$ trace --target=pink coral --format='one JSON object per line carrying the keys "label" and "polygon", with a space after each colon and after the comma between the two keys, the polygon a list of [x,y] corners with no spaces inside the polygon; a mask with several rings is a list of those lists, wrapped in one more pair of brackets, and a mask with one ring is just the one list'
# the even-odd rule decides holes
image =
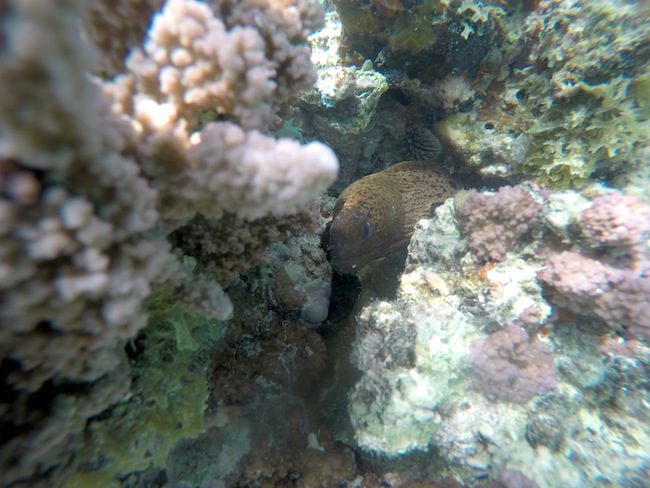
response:
{"label": "pink coral", "polygon": [[469,247],[479,259],[485,260],[489,259],[499,261],[505,259],[507,253],[515,249],[519,240],[528,232],[537,219],[542,210],[542,206],[534,200],[530,192],[522,188],[506,186],[499,189],[496,194],[487,194],[475,193],[469,196],[462,208],[461,214],[464,218],[464,228],[469,237]]}
{"label": "pink coral", "polygon": [[515,323],[511,323],[503,329],[475,341],[470,345],[470,358],[472,366],[472,377],[475,387],[483,393],[516,403],[526,403],[534,397],[548,393],[556,386],[557,380],[555,368],[549,346],[536,337],[531,338],[523,327]]}
{"label": "pink coral", "polygon": [[538,277],[546,287],[547,298],[556,305],[587,317],[596,317],[613,328],[626,327],[633,336],[650,338],[650,269],[640,273],[629,269],[619,269],[574,252],[564,252],[551,256],[548,260],[544,269],[538,273]]}
{"label": "pink coral", "polygon": [[567,251],[552,255],[547,261],[545,268],[537,275],[543,282],[549,284],[563,293],[555,302],[563,306],[573,304],[577,307],[583,307],[593,304],[593,300],[607,291],[611,290],[613,286],[621,281],[622,277],[620,270],[608,266],[600,261],[589,258],[579,253]]}
{"label": "pink coral", "polygon": [[579,222],[582,234],[587,242],[591,247],[616,249],[618,253],[631,258],[633,268],[641,265],[645,258],[645,250],[647,237],[650,232],[650,206],[635,196],[616,193],[611,193],[596,198],[590,207],[581,212]]}
{"label": "pink coral", "polygon": [[595,198],[590,207],[580,213],[580,224],[582,232],[592,243],[600,245],[617,246],[635,246],[642,242],[644,237],[650,232],[650,207],[637,197],[618,193],[612,193]]}
{"label": "pink coral", "polygon": [[650,227],[650,206],[633,196],[612,193],[595,199],[592,206],[581,212],[579,219],[580,230],[590,248],[596,248],[600,251],[597,257],[578,252],[568,251],[553,255],[547,260],[545,268],[538,273],[538,277],[545,286],[548,298],[555,304],[584,316],[597,318],[613,328],[625,328],[634,336],[650,338],[650,258],[646,242]]}

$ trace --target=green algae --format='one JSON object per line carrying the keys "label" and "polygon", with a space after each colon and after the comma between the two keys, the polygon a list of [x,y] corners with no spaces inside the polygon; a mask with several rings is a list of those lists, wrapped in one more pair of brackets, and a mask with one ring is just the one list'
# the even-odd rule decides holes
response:
{"label": "green algae", "polygon": [[147,326],[133,345],[132,382],[129,394],[120,403],[90,422],[87,431],[89,438],[87,450],[78,460],[79,470],[65,485],[69,488],[96,486],[119,486],[117,480],[120,475],[149,468],[165,468],[170,451],[179,440],[196,437],[203,432],[203,416],[208,394],[207,368],[209,355],[203,352],[221,338],[225,331],[224,323],[205,319],[197,314],[189,313],[175,305],[170,294],[160,293],[149,300],[150,319]]}
{"label": "green algae", "polygon": [[432,47],[441,38],[442,32],[432,27],[432,18],[436,10],[436,6],[437,2],[426,2],[411,11],[404,12],[398,17],[392,27],[393,32],[388,41],[389,47],[394,51],[405,51],[413,54],[417,54]]}

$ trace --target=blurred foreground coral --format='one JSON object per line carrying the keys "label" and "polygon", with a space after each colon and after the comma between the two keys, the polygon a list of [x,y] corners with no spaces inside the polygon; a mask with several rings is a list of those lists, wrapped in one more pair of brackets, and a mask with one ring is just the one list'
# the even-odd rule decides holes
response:
{"label": "blurred foreground coral", "polygon": [[[14,0],[0,7],[0,84],[4,87],[0,103],[0,343],[3,397],[0,411],[3,435],[0,462],[4,484],[34,483],[44,475],[55,481],[70,459],[87,420],[122,398],[129,387],[130,375],[123,346],[147,323],[143,302],[156,287],[170,287],[182,303],[212,319],[226,319],[233,308],[221,285],[209,277],[192,278],[166,240],[166,235],[200,215],[212,220],[235,215],[239,226],[268,215],[279,219],[298,212],[333,180],[339,167],[333,151],[321,144],[275,139],[264,134],[276,121],[277,114],[315,81],[305,37],[322,23],[321,9],[304,0],[216,1],[204,3],[191,0],[105,2]],[[205,239],[220,239],[219,235],[204,235]]]}

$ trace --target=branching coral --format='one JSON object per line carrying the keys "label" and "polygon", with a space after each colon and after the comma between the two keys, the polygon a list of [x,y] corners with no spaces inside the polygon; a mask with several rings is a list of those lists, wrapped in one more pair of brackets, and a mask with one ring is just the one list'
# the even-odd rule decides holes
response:
{"label": "branching coral", "polygon": [[[1,266],[0,297],[3,341],[2,356],[21,363],[11,380],[34,391],[51,378],[62,377],[79,381],[94,380],[112,369],[118,361],[113,351],[145,323],[139,307],[140,302],[150,293],[151,285],[178,271],[163,239],[144,235],[156,224],[156,194],[139,174],[137,162],[129,152],[134,140],[128,126],[110,113],[97,86],[89,82],[84,72],[88,51],[77,47],[76,4],[68,1],[57,9],[51,6],[15,3],[15,12],[4,25],[9,47],[0,60],[0,78],[4,86],[15,86],[16,94],[2,98],[0,109],[2,168],[3,239],[0,248]],[[43,95],[30,101],[25,91]],[[49,56],[68,64],[50,63]]]}
{"label": "branching coral", "polygon": [[310,216],[304,213],[300,213],[293,216],[280,219],[269,217],[247,222],[231,214],[224,215],[221,219],[207,219],[203,216],[199,215],[172,233],[171,240],[174,246],[181,249],[183,253],[196,258],[198,267],[203,273],[215,276],[220,283],[226,284],[251,267],[262,262],[266,247],[273,242],[282,241],[287,233],[296,233],[302,230],[308,230],[314,224]]}
{"label": "branching coral", "polygon": [[[261,2],[210,5],[192,0],[169,0],[154,20],[143,50],[136,51],[126,63],[131,72],[106,83],[92,77],[99,67],[83,31],[83,21],[94,16],[80,0],[15,2],[3,3],[1,25],[0,82],[6,91],[0,101],[0,298],[2,379],[13,407],[2,408],[3,436],[2,467],[6,482],[37,477],[66,467],[65,445],[82,431],[86,420],[118,400],[130,383],[123,346],[147,323],[142,304],[156,286],[167,286],[182,294],[178,301],[212,318],[226,318],[233,308],[218,282],[203,277],[192,282],[167,243],[164,234],[188,222],[198,212],[217,219],[230,210],[244,219],[290,214],[328,185],[338,170],[333,152],[318,142],[303,146],[292,140],[276,140],[247,128],[267,129],[277,110],[313,79],[305,38],[317,24],[320,10],[298,0],[289,3]],[[34,397],[52,406],[38,419],[17,411]],[[211,109],[223,121],[203,125],[202,115]],[[118,59],[123,46],[103,48],[106,59]],[[139,2],[123,0],[116,7],[118,17]],[[65,396],[73,396],[77,416],[71,417]],[[220,8],[230,11],[227,22],[217,16]],[[48,446],[50,452],[30,451],[36,444]],[[140,18],[142,33],[150,19],[145,15]],[[147,2],[145,12],[159,5]],[[138,42],[136,34],[124,43]],[[86,31],[103,28],[96,23]]]}
{"label": "branching coral", "polygon": [[169,114],[172,119],[181,120],[190,128],[196,127],[202,110],[214,109],[222,116],[233,116],[248,127],[263,127],[273,119],[274,113],[270,105],[276,85],[272,63],[265,56],[265,42],[257,29],[250,27],[240,27],[228,30],[221,19],[217,18],[207,3],[173,0],[168,2],[164,10],[155,18],[143,50],[137,50],[130,55],[127,65],[135,77],[139,99],[135,101],[136,114],[155,103],[158,109]]}
{"label": "branching coral", "polygon": [[142,19],[149,19],[162,5],[165,0],[143,0],[125,1],[100,0],[90,3],[86,11],[87,18],[85,22],[87,35],[93,44],[98,48],[100,56],[97,68],[104,74],[111,75],[124,71],[124,63],[129,50],[141,44],[145,36],[148,25]]}
{"label": "branching coral", "polygon": [[[230,31],[206,4],[188,0],[170,0],[161,14],[156,17],[143,51],[134,52],[127,63],[132,73],[107,86],[108,94],[113,98],[115,110],[131,118],[140,139],[140,150],[144,155],[142,169],[159,191],[159,208],[165,220],[186,221],[198,211],[211,218],[220,218],[224,210],[248,219],[255,219],[267,214],[282,215],[293,213],[313,195],[327,186],[336,174],[337,164],[333,152],[321,144],[313,143],[303,146],[293,140],[276,140],[255,131],[248,132],[232,122],[213,122],[201,129],[202,115],[212,111],[220,118],[229,118],[245,127],[265,129],[272,123],[277,105],[292,100],[278,88],[284,81],[298,90],[314,78],[300,75],[312,69],[310,59],[304,56],[305,46],[294,46],[290,41],[304,40],[306,28],[317,24],[310,10],[304,26],[299,15],[301,3],[295,3],[287,11],[285,22],[269,22],[288,31],[290,37],[279,33],[275,35],[248,25],[235,25]],[[242,21],[257,12],[244,2],[238,17],[231,11],[231,19]],[[283,52],[282,59],[291,69],[265,53],[275,45]],[[278,16],[276,9],[268,10]]]}

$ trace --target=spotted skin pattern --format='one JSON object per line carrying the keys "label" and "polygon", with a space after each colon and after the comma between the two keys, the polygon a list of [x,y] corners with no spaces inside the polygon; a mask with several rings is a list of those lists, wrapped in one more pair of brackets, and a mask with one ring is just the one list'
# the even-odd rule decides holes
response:
{"label": "spotted skin pattern", "polygon": [[334,208],[333,219],[329,227],[328,249],[332,266],[339,274],[356,274],[366,264],[399,249],[407,244],[418,220],[431,216],[434,209],[455,193],[455,187],[450,178],[439,171],[434,161],[405,161],[394,165],[380,172],[369,175],[353,183],[342,192]]}

